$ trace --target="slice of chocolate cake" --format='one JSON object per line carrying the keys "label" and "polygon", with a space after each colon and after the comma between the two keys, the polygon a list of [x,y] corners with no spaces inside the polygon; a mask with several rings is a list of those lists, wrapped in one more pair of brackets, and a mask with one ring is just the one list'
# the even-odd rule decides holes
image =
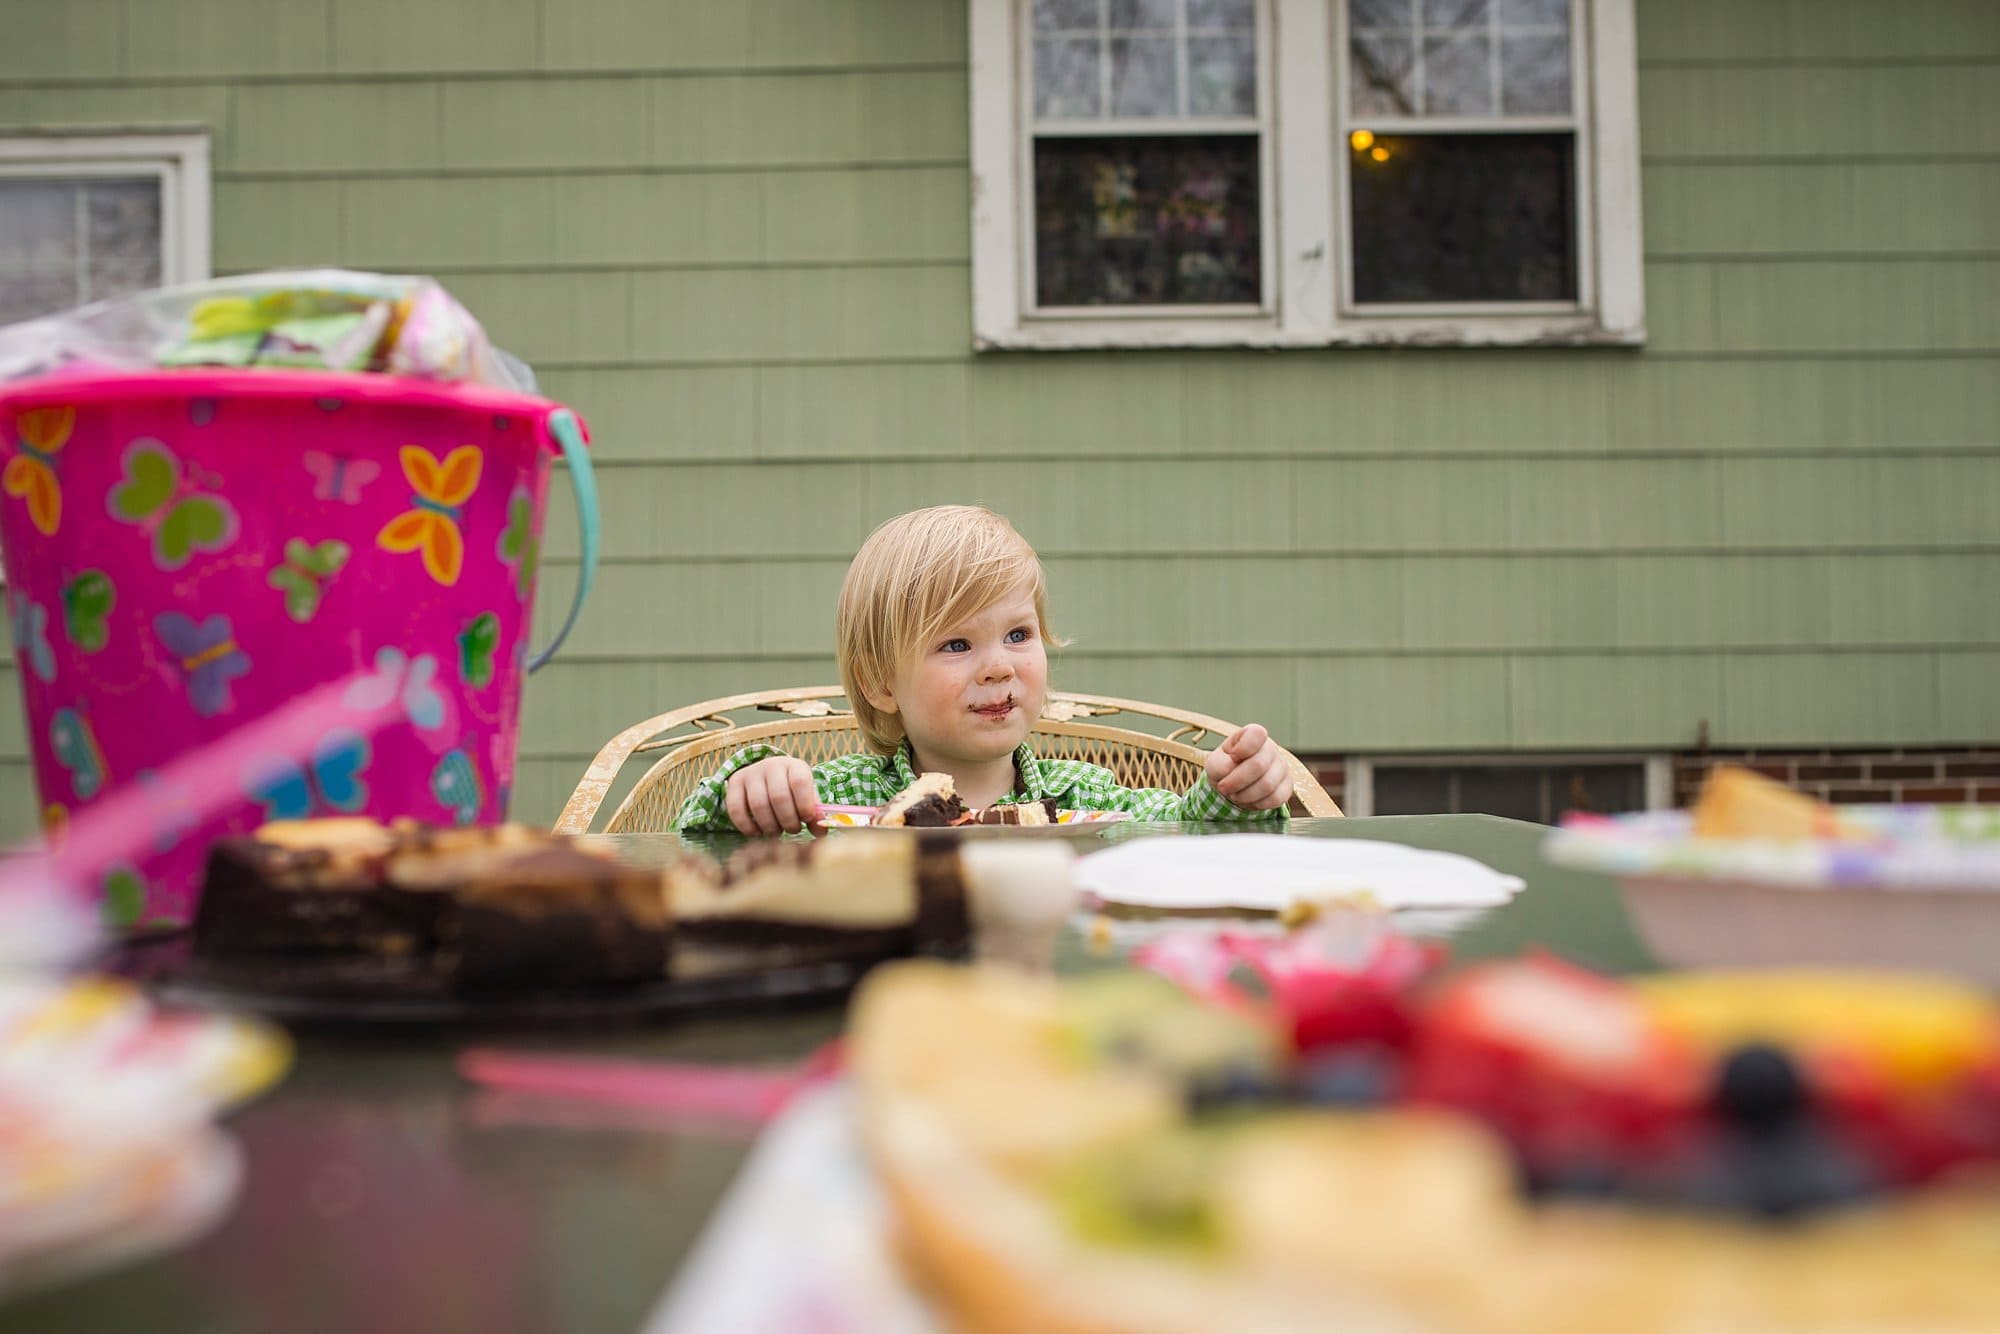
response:
{"label": "slice of chocolate cake", "polygon": [[990,806],[976,813],[976,824],[992,826],[1048,826],[1056,823],[1057,807],[1054,797],[1040,800]]}
{"label": "slice of chocolate cake", "polygon": [[915,868],[916,900],[912,942],[917,953],[935,957],[954,959],[968,958],[971,950],[971,920],[960,853],[965,841],[955,835],[921,834],[916,839]]}
{"label": "slice of chocolate cake", "polygon": [[883,806],[876,823],[886,827],[940,827],[958,824],[966,818],[967,808],[956,794],[952,777],[946,773],[934,771],[917,776],[912,783]]}
{"label": "slice of chocolate cake", "polygon": [[466,873],[455,892],[456,904],[441,926],[439,968],[465,991],[605,985],[662,980],[667,974],[673,925],[661,873],[654,869],[626,866],[561,842],[509,852],[483,865],[465,866],[467,855],[442,858],[447,870],[463,867]]}
{"label": "slice of chocolate cake", "polygon": [[384,868],[401,841],[397,834],[370,819],[341,819],[265,824],[254,836],[223,839],[213,846],[194,923],[193,950],[200,957],[251,953],[340,954],[404,957],[425,953],[434,945],[438,920],[450,900],[434,888],[389,886]]}
{"label": "slice of chocolate cake", "polygon": [[742,847],[720,867],[702,858],[687,858],[666,871],[673,911],[683,938],[689,943],[794,956],[882,958],[910,952],[918,916],[917,849],[910,840],[857,836],[827,838],[808,843],[784,840],[759,841]]}
{"label": "slice of chocolate cake", "polygon": [[225,840],[215,845],[195,924],[193,953],[250,980],[346,993],[428,986],[442,991],[558,987],[660,979],[666,972],[672,928],[661,874],[585,851],[569,839],[517,825],[441,830],[405,821],[388,828],[367,820],[322,820],[266,825],[250,837]]}

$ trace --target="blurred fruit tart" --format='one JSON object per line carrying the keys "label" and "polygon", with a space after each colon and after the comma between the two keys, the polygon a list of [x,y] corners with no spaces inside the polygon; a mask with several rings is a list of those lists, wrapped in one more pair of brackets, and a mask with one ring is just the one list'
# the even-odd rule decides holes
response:
{"label": "blurred fruit tart", "polygon": [[1623,982],[1539,958],[1473,966],[1440,979],[1377,953],[1315,1005],[1356,1004],[1361,1023],[1320,1012],[1301,1026],[1295,997],[1251,1005],[1212,985],[1200,999],[1158,975],[1114,970],[1055,982],[996,970],[915,962],[875,972],[855,999],[851,1046],[865,1146],[887,1190],[907,1267],[958,1329],[1064,1331],[1316,1330],[1520,1334],[1793,1331],[1992,1331],[2000,1307],[2000,1015],[1985,995],[1926,977],[1843,973],[1686,974]]}

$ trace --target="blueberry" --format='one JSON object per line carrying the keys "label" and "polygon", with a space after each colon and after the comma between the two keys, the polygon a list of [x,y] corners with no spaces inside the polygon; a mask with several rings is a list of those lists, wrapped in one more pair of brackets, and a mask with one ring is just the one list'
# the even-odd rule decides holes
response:
{"label": "blueberry", "polygon": [[1783,1220],[1857,1201],[1871,1193],[1876,1184],[1865,1162],[1836,1140],[1807,1125],[1793,1132],[1758,1136],[1748,1141],[1743,1157],[1746,1192],[1751,1210],[1766,1219]]}
{"label": "blueberry", "polygon": [[1190,1110],[1200,1113],[1268,1102],[1275,1098],[1278,1091],[1265,1070],[1252,1065],[1233,1064],[1199,1073],[1191,1080],[1188,1090]]}
{"label": "blueberry", "polygon": [[1779,1048],[1765,1044],[1749,1044],[1732,1051],[1724,1061],[1715,1090],[1715,1105],[1722,1118],[1751,1132],[1773,1132],[1795,1123],[1806,1109],[1810,1098],[1804,1081],[1790,1057]]}
{"label": "blueberry", "polygon": [[1654,1203],[1686,1208],[1722,1210],[1779,1222],[1855,1202],[1873,1193],[1880,1184],[1862,1157],[1806,1120],[1780,1130],[1724,1131],[1697,1161],[1651,1182],[1642,1195]]}
{"label": "blueberry", "polygon": [[1341,1107],[1364,1107],[1380,1105],[1391,1100],[1396,1093],[1398,1078],[1397,1061],[1392,1053],[1377,1047],[1362,1047],[1335,1051],[1316,1057],[1300,1069],[1296,1077],[1296,1087],[1300,1096],[1309,1103]]}
{"label": "blueberry", "polygon": [[1519,1171],[1520,1188],[1533,1199],[1559,1198],[1574,1200],[1603,1200],[1630,1194],[1630,1184],[1616,1166],[1607,1160],[1592,1156],[1550,1163],[1521,1163]]}

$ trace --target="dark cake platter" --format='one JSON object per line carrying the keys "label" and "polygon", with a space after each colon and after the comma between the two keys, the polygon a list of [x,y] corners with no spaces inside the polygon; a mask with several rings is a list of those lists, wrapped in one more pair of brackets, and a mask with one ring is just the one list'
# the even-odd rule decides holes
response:
{"label": "dark cake platter", "polygon": [[469,993],[453,989],[416,959],[348,958],[208,958],[195,955],[190,928],[135,933],[109,948],[99,967],[138,982],[163,1004],[251,1013],[284,1024],[317,1028],[517,1027],[587,1023],[636,1023],[716,1011],[750,1009],[841,998],[877,960],[812,956],[793,949],[783,960],[684,946],[676,951],[673,976],[630,983]]}

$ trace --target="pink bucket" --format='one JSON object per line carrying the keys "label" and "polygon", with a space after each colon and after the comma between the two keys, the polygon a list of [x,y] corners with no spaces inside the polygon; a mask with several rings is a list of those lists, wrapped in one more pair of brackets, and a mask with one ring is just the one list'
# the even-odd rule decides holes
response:
{"label": "pink bucket", "polygon": [[[193,370],[53,375],[0,388],[0,520],[13,638],[43,819],[55,838],[77,810],[132,782],[157,788],[149,854],[111,868],[97,887],[114,922],[184,921],[193,914],[208,843],[270,819],[350,813],[472,825],[504,819],[513,776],[523,675],[549,657],[573,623],[595,571],[597,499],[580,423],[555,402],[481,387],[321,372]],[[244,764],[221,815],[201,820],[158,773],[167,763],[321,684],[357,675],[308,758],[273,755]],[[581,517],[583,564],[569,617],[547,651],[530,656],[529,623],[552,457],[568,458]]]}

